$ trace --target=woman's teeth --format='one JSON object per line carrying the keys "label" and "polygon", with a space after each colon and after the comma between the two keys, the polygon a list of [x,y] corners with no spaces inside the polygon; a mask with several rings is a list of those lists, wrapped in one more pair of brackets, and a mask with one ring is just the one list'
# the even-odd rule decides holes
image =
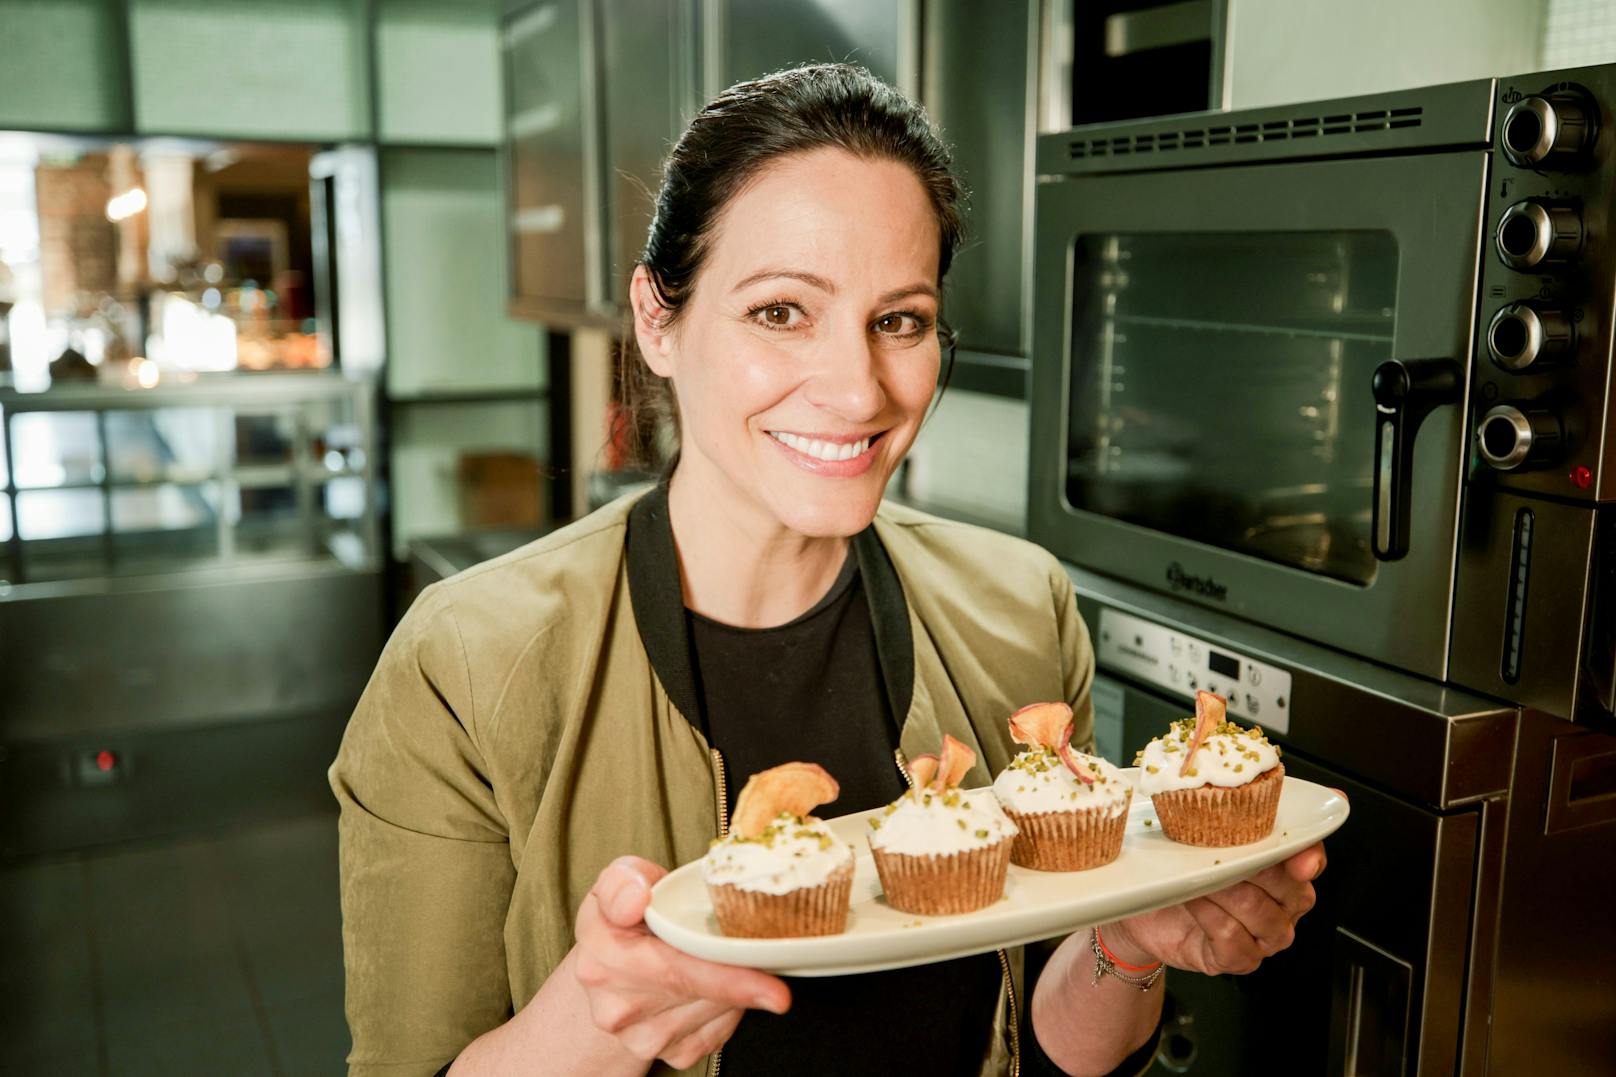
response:
{"label": "woman's teeth", "polygon": [[833,462],[852,459],[861,455],[867,450],[872,439],[868,437],[849,443],[836,443],[806,438],[790,433],[770,431],[771,436],[794,450],[821,460]]}

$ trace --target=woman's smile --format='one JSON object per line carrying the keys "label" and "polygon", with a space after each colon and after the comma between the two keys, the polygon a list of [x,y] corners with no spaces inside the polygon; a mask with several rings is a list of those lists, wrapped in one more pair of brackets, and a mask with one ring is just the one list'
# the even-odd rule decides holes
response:
{"label": "woman's smile", "polygon": [[804,434],[786,431],[768,430],[767,434],[793,464],[811,473],[828,477],[855,477],[866,472],[875,461],[879,439],[884,431],[852,435]]}

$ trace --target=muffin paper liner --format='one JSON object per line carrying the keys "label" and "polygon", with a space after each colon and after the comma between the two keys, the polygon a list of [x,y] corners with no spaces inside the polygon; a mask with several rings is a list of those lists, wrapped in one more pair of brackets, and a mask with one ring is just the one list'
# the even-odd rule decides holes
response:
{"label": "muffin paper liner", "polygon": [[1092,869],[1113,861],[1120,855],[1132,794],[1131,790],[1119,809],[1104,807],[1022,814],[1005,807],[1005,812],[1017,826],[1019,832],[1013,841],[1010,861],[1019,866],[1043,871],[1064,872]]}
{"label": "muffin paper liner", "polygon": [[888,904],[899,911],[922,915],[948,915],[968,912],[988,906],[1003,896],[1013,840],[1006,838],[992,845],[978,849],[943,855],[916,855],[892,852],[871,846],[875,864]]}
{"label": "muffin paper liner", "polygon": [[850,863],[836,869],[824,883],[779,894],[742,889],[730,884],[708,884],[708,891],[722,935],[733,937],[768,938],[831,935],[846,930],[854,866]]}
{"label": "muffin paper liner", "polygon": [[1283,784],[1284,767],[1280,764],[1245,785],[1231,788],[1208,786],[1155,794],[1151,798],[1163,833],[1173,841],[1203,847],[1226,847],[1251,843],[1267,837],[1273,829]]}

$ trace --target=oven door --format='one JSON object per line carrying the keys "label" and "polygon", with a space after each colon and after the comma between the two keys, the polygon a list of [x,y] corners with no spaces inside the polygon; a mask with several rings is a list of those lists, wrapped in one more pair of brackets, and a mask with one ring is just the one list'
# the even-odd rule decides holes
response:
{"label": "oven door", "polygon": [[[1446,674],[1480,231],[1488,159],[1480,151],[1065,178],[1039,184],[1029,524],[1032,537],[1069,561],[1437,679]],[[1377,443],[1383,432],[1370,386],[1377,365],[1392,360],[1451,360],[1458,383],[1418,428],[1410,465],[1396,469],[1390,442],[1377,480]],[[1404,483],[1410,499],[1408,552],[1388,560],[1373,527],[1375,501],[1390,505]]]}

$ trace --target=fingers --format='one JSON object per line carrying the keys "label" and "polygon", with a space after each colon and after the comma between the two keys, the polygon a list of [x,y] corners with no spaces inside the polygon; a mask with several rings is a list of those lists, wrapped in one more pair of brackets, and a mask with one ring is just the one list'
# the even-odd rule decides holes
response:
{"label": "fingers", "polygon": [[1289,877],[1299,882],[1310,882],[1319,877],[1326,867],[1327,858],[1323,844],[1319,842],[1286,860],[1283,865]]}
{"label": "fingers", "polygon": [[1294,940],[1294,927],[1296,916],[1264,890],[1250,883],[1241,883],[1207,896],[1207,900],[1221,909],[1231,918],[1240,925],[1256,944],[1261,957],[1267,957],[1289,946]]}
{"label": "fingers", "polygon": [[778,1014],[786,1013],[791,1003],[790,990],[780,978],[759,971],[710,962],[688,956],[663,945],[670,954],[666,983],[674,993],[721,1003],[732,1007],[762,1009]]}
{"label": "fingers", "polygon": [[1202,972],[1213,974],[1228,972],[1242,974],[1255,970],[1264,956],[1258,943],[1240,922],[1219,905],[1207,898],[1197,898],[1185,904],[1184,908],[1192,916],[1204,937],[1202,943]]}
{"label": "fingers", "polygon": [[731,1031],[744,1011],[704,1001],[695,1001],[666,1009],[640,1019],[623,1023],[614,1033],[626,1049],[636,1057],[648,1062],[668,1054],[684,1041],[699,1034],[711,1024],[729,1019]]}
{"label": "fingers", "polygon": [[600,873],[589,895],[595,899],[601,916],[610,924],[619,927],[631,927],[642,922],[645,908],[649,905],[651,885],[667,872],[658,865],[638,857],[624,856],[613,861]]}
{"label": "fingers", "polygon": [[641,1015],[695,1000],[709,1001],[731,1008],[758,1008],[781,1014],[790,1007],[790,990],[779,978],[756,970],[710,962],[684,954],[653,936],[642,926],[627,929],[614,927],[595,911],[600,903],[590,894],[579,911],[575,975],[592,996],[605,993],[629,1002],[629,1009]]}
{"label": "fingers", "polygon": [[684,1038],[670,1044],[660,1057],[675,1069],[682,1069],[692,1065],[700,1059],[723,1046],[734,1032],[743,1015],[743,1010],[726,1010]]}

